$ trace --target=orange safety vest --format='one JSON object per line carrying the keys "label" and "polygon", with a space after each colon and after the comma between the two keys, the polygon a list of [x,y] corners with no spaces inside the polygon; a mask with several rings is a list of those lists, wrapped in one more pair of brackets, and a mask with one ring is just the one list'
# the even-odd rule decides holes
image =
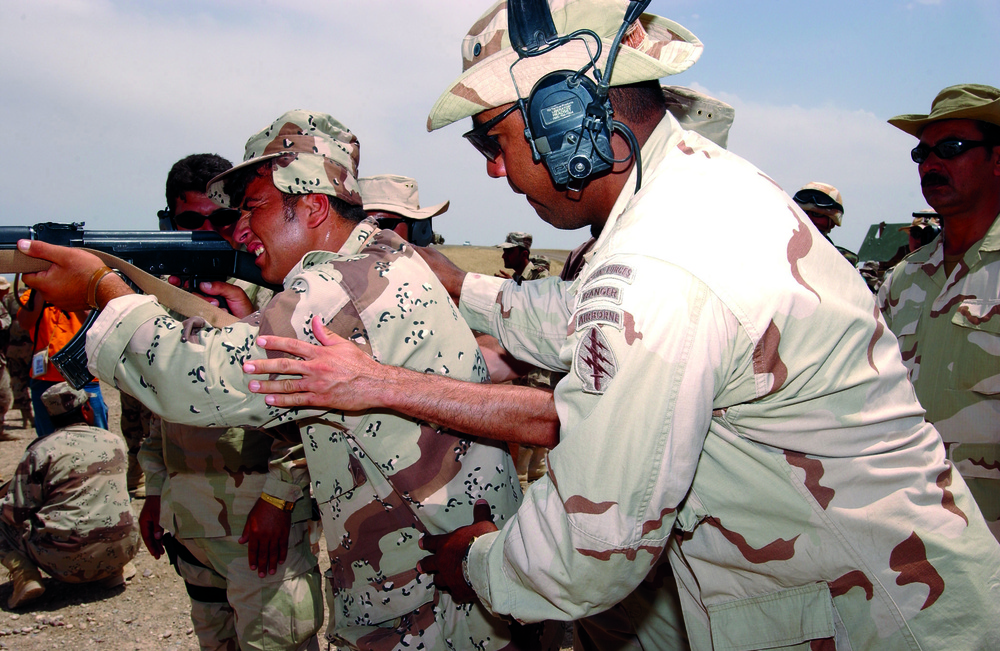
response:
{"label": "orange safety vest", "polygon": [[[32,356],[47,347],[49,358],[59,352],[75,335],[82,328],[83,322],[75,312],[66,312],[54,306],[49,305],[45,307],[35,327],[29,330],[33,345]],[[45,373],[33,379],[57,382],[65,381],[63,377],[49,361]],[[21,295],[21,304],[26,303],[30,290]]]}

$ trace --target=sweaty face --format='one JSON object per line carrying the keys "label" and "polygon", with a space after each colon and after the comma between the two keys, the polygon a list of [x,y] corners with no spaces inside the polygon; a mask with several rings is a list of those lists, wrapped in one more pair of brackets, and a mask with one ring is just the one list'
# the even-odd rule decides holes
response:
{"label": "sweaty face", "polygon": [[248,185],[243,203],[240,207],[242,214],[235,226],[233,237],[236,246],[245,246],[248,251],[256,256],[256,264],[261,269],[263,278],[270,283],[281,283],[287,274],[312,247],[309,230],[302,224],[296,207],[285,208],[282,193],[275,188],[268,173],[254,178]]}
{"label": "sweaty face", "polygon": [[[976,147],[947,160],[942,159],[932,152],[918,167],[923,195],[929,205],[943,216],[959,215],[976,210],[987,197],[995,196],[1000,179],[1000,147]],[[977,141],[984,139],[977,124],[971,120],[960,119],[934,122],[926,126],[920,134],[920,142],[932,147],[942,141],[950,139]]]}
{"label": "sweaty face", "polygon": [[[543,163],[533,161],[530,147],[524,136],[524,122],[520,111],[514,111],[490,130],[489,134],[497,138],[502,151],[495,161],[487,161],[487,173],[494,178],[506,177],[511,189],[516,193],[524,195],[541,219],[560,229],[572,230],[591,225],[596,217],[588,211],[587,200],[580,195],[571,200],[566,189],[556,187]],[[472,119],[476,125],[484,123],[503,112],[510,104],[479,113]],[[603,215],[602,220],[606,220],[607,215]]]}

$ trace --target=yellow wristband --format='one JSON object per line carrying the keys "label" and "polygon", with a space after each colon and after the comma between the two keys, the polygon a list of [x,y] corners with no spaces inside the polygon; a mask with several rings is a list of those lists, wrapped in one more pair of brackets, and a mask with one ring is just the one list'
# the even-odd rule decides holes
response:
{"label": "yellow wristband", "polygon": [[88,284],[86,296],[87,305],[95,309],[99,309],[96,300],[96,292],[99,284],[106,275],[113,273],[112,269],[106,266],[102,266],[93,273]]}
{"label": "yellow wristband", "polygon": [[262,500],[284,511],[293,511],[296,502],[287,501],[270,495],[266,493],[262,493],[260,497]]}

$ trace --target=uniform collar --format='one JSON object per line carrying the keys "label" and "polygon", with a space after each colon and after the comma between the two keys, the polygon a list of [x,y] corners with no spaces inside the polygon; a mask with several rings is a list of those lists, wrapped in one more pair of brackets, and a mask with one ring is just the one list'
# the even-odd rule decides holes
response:
{"label": "uniform collar", "polygon": [[377,224],[373,218],[366,218],[355,227],[343,245],[337,252],[338,254],[348,256],[359,254],[368,244],[379,231]]}

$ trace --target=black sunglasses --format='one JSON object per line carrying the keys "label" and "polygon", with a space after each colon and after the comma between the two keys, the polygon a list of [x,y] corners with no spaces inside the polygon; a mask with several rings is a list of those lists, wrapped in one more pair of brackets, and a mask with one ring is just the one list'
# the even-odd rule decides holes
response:
{"label": "black sunglasses", "polygon": [[475,127],[463,135],[471,144],[491,162],[494,162],[502,152],[498,138],[487,133],[520,106],[516,103],[490,120]]}
{"label": "black sunglasses", "polygon": [[823,208],[835,208],[842,211],[843,207],[829,196],[825,193],[817,190],[810,189],[798,191],[793,197],[793,200],[799,204],[811,204]]}
{"label": "black sunglasses", "polygon": [[241,213],[239,210],[230,208],[219,208],[207,216],[195,211],[185,211],[172,216],[172,218],[177,227],[189,230],[194,230],[199,228],[204,224],[205,220],[209,220],[212,225],[216,229],[234,224],[240,217]]}
{"label": "black sunglasses", "polygon": [[972,149],[983,146],[988,147],[994,146],[994,144],[988,141],[977,141],[953,139],[947,139],[939,142],[932,147],[925,143],[921,143],[911,150],[911,157],[914,162],[919,164],[924,162],[929,157],[930,153],[934,153],[939,159],[946,160],[954,158]]}

